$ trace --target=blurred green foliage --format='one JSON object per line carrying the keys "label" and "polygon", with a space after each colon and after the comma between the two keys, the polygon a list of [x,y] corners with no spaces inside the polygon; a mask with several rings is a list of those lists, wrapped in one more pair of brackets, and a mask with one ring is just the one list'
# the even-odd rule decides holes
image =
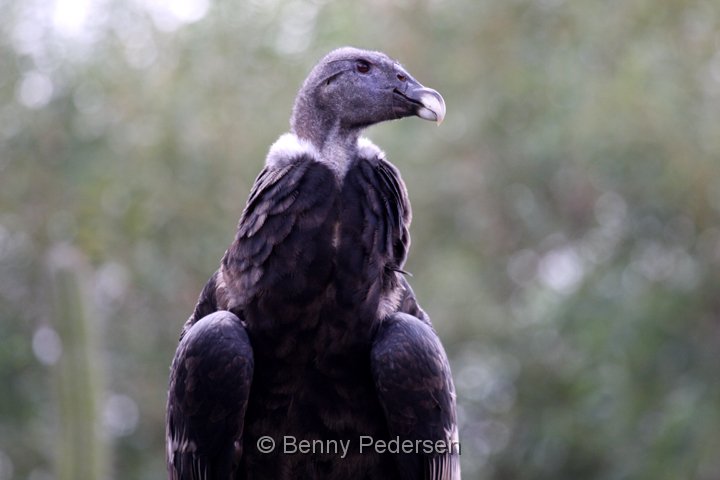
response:
{"label": "blurred green foliage", "polygon": [[[6,0],[0,6],[0,316],[0,480],[61,478],[70,419],[96,418],[95,441],[109,446],[109,457],[88,459],[109,478],[146,479],[164,477],[163,418],[168,368],[181,326],[231,238],[247,194],[270,143],[286,129],[294,94],[314,62],[332,48],[347,44],[382,50],[399,59],[420,81],[441,91],[449,104],[447,120],[440,128],[411,120],[375,127],[368,133],[402,170],[414,205],[413,244],[408,266],[417,295],[432,317],[452,360],[459,400],[464,477],[484,479],[720,479],[720,20],[720,4],[714,1],[406,0],[357,3],[295,0],[216,2],[204,0],[118,2],[94,0]],[[74,347],[68,343],[52,280],[58,259],[80,284],[91,335]],[[63,399],[84,396],[68,387],[67,355],[79,347],[92,365],[79,367],[89,401],[70,414]]]}

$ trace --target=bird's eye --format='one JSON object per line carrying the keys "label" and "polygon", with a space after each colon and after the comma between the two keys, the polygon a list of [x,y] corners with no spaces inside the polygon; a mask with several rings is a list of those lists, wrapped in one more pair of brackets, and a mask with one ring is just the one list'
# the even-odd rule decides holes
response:
{"label": "bird's eye", "polygon": [[358,60],[356,64],[356,71],[362,74],[365,74],[369,72],[371,67],[369,63],[365,61],[361,60]]}
{"label": "bird's eye", "polygon": [[397,79],[402,82],[405,82],[407,79],[406,75],[402,74],[403,73],[398,73],[397,75]]}

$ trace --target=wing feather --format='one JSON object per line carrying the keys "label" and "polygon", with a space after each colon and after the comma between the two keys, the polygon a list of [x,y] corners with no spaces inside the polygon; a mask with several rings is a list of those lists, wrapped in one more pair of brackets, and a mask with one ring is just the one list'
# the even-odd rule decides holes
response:
{"label": "wing feather", "polygon": [[167,465],[169,480],[230,479],[237,470],[242,453],[242,440],[244,421],[254,367],[253,352],[246,332],[238,317],[229,312],[219,311],[202,318],[187,329],[178,347],[171,368],[166,423]]}
{"label": "wing feather", "polygon": [[413,316],[402,313],[396,313],[385,318],[379,328],[374,340],[371,355],[371,367],[380,402],[384,412],[391,438],[400,437],[401,442],[407,440],[423,446],[410,453],[401,453],[396,456],[401,479],[460,480],[459,458],[460,448],[457,436],[455,393],[446,354],[434,330],[426,323]]}
{"label": "wing feather", "polygon": [[336,181],[331,170],[319,162],[308,152],[303,154],[296,152],[289,158],[281,159],[276,151],[274,161],[262,170],[255,183],[240,221],[235,239],[222,261],[222,267],[225,283],[233,294],[228,307],[234,311],[248,304],[249,300],[267,291],[282,292],[286,298],[299,296],[306,297],[307,289],[315,287],[302,283],[314,275],[293,275],[299,271],[309,271],[316,259],[315,250],[317,233],[331,227],[327,225],[337,193]]}

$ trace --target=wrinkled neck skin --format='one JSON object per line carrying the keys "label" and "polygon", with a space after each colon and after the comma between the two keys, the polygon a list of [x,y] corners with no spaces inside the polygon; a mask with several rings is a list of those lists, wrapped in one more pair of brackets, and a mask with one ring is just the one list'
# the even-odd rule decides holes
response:
{"label": "wrinkled neck skin", "polygon": [[357,153],[357,142],[363,128],[343,125],[340,119],[332,111],[316,107],[312,98],[305,97],[298,100],[295,106],[291,120],[291,131],[301,139],[311,142],[320,153],[322,162],[329,166],[342,178],[346,173],[350,163]]}

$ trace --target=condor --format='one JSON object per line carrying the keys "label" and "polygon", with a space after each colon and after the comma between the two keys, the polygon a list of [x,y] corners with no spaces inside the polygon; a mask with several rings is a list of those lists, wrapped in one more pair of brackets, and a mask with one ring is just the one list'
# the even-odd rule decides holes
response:
{"label": "condor", "polygon": [[[447,357],[426,313],[421,309],[402,269],[408,252],[411,212],[406,189],[398,171],[378,148],[360,133],[373,124],[410,116],[442,122],[446,108],[441,94],[420,84],[403,67],[383,53],[343,47],[328,54],[316,65],[298,93],[292,114],[291,130],[271,146],[263,169],[255,181],[233,241],[200,296],[194,312],[185,325],[172,363],[167,408],[167,464],[170,480],[231,479],[460,479],[454,388]],[[282,451],[286,437],[298,442],[334,441],[349,446],[343,456],[331,451],[296,453]],[[376,445],[395,440],[422,445],[450,445],[456,448],[393,451],[363,448],[360,441],[371,438]]]}

